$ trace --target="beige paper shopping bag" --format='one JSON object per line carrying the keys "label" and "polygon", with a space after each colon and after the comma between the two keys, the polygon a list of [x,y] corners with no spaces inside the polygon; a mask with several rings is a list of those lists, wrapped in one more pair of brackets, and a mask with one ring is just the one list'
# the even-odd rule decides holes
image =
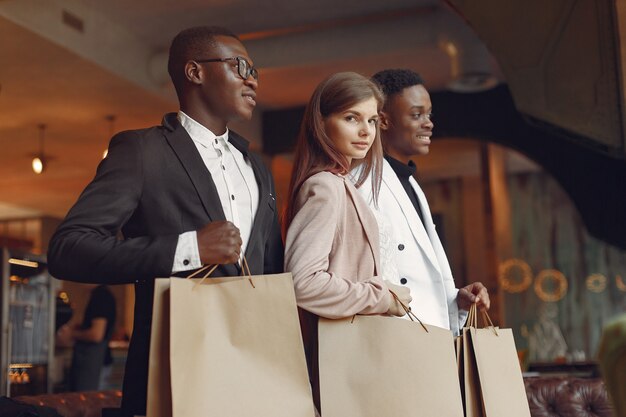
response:
{"label": "beige paper shopping bag", "polygon": [[462,394],[465,413],[465,417],[483,417],[483,406],[481,397],[480,384],[469,328],[463,328],[460,338],[460,345],[461,351],[458,357],[461,363],[460,369],[461,373],[459,377],[462,387]]}
{"label": "beige paper shopping bag", "polygon": [[465,417],[483,417],[483,408],[480,390],[480,383],[476,367],[476,363],[470,333],[470,327],[477,327],[476,320],[476,308],[471,308],[465,326],[461,330],[461,334],[456,338],[457,356],[458,366]]}
{"label": "beige paper shopping bag", "polygon": [[170,352],[172,407],[172,417],[203,417],[207,416],[234,417],[311,417],[315,415],[299,324],[291,273],[244,278],[224,278],[208,279],[200,283],[190,280],[174,279],[170,280]]}
{"label": "beige paper shopping bag", "polygon": [[172,408],[171,392],[169,343],[170,337],[169,333],[170,329],[169,323],[170,311],[169,298],[170,278],[160,278],[155,280],[150,348],[149,355],[147,406],[147,417],[170,417]]}
{"label": "beige paper shopping bag", "polygon": [[357,316],[353,319],[336,320],[320,319],[318,328],[321,407],[322,417],[348,417],[419,416],[462,417],[463,415],[452,333],[448,330],[391,317],[377,316]]}
{"label": "beige paper shopping bag", "polygon": [[[495,328],[485,311],[483,313],[490,326],[486,328],[479,328],[475,325],[464,329],[464,349],[467,348],[467,353],[463,359],[470,363],[464,366],[464,370],[472,375],[465,378],[464,392],[467,417],[479,416],[492,417],[530,417],[530,411],[514,341],[511,329]],[[469,396],[470,404],[479,403],[482,414],[472,414],[477,410],[467,409]],[[476,310],[472,315],[477,316]]]}

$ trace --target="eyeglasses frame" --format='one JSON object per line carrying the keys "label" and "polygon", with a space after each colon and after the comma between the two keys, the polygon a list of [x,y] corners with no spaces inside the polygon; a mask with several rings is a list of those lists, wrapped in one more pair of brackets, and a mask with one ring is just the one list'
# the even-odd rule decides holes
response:
{"label": "eyeglasses frame", "polygon": [[[247,80],[251,74],[254,80],[258,81],[258,70],[253,66],[250,63],[246,58],[239,56],[235,56],[237,57],[219,58],[208,59],[196,60],[198,59],[192,60],[198,63],[221,62],[226,62],[234,60],[237,60],[237,73],[242,79]],[[248,74],[242,74],[242,61],[245,62]]]}

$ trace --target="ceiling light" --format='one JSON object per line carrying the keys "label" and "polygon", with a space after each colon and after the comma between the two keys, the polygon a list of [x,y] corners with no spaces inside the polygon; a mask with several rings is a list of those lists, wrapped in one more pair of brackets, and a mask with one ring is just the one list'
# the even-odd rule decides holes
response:
{"label": "ceiling light", "polygon": [[34,155],[32,162],[32,167],[33,171],[37,174],[41,174],[45,170],[46,166],[46,159],[44,153],[44,145],[46,124],[38,124],[39,134],[39,143],[40,147],[38,153]]}
{"label": "ceiling light", "polygon": [[451,40],[444,40],[439,41],[439,47],[450,58],[450,74],[451,80],[447,84],[447,89],[454,92],[461,93],[476,93],[488,90],[498,85],[499,81],[489,70],[467,70],[467,60],[463,61],[462,58],[465,51],[458,44]]}
{"label": "ceiling light", "polygon": [[44,164],[43,160],[39,157],[35,157],[32,161],[32,167],[33,171],[37,174],[41,174],[43,172],[44,168]]}

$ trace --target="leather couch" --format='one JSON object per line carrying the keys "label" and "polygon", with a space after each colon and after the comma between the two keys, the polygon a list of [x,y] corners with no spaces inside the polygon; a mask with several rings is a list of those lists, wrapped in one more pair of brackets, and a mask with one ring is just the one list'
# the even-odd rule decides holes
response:
{"label": "leather couch", "polygon": [[[598,378],[546,377],[526,377],[524,381],[532,417],[615,417],[606,389],[602,380]],[[64,417],[100,417],[103,408],[119,407],[121,396],[121,391],[104,391],[98,392],[66,393],[19,397],[14,399],[31,404],[55,408]]]}
{"label": "leather couch", "polygon": [[614,417],[614,412],[603,381],[599,378],[544,377],[526,377],[524,381],[532,417],[554,417],[558,416],[577,417]]}
{"label": "leather couch", "polygon": [[108,391],[74,392],[15,397],[14,400],[32,405],[49,407],[54,408],[62,417],[101,417],[103,408],[115,408],[120,406],[122,394],[120,390],[112,390]]}

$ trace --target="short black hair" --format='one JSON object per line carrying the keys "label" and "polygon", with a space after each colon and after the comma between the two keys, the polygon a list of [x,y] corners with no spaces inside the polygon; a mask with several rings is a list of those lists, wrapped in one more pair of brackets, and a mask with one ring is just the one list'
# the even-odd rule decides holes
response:
{"label": "short black hair", "polygon": [[372,76],[372,80],[378,85],[383,92],[387,100],[397,94],[402,92],[406,88],[416,85],[422,85],[424,84],[423,80],[419,74],[409,69],[387,69],[376,73]]}
{"label": "short black hair", "polygon": [[206,54],[206,50],[215,47],[216,43],[215,36],[228,36],[240,40],[237,35],[225,28],[217,26],[201,26],[186,29],[178,33],[172,41],[169,51],[168,68],[168,72],[178,95],[180,97],[182,87],[184,79],[184,67],[189,60],[196,59],[207,59],[216,57],[203,56]]}

